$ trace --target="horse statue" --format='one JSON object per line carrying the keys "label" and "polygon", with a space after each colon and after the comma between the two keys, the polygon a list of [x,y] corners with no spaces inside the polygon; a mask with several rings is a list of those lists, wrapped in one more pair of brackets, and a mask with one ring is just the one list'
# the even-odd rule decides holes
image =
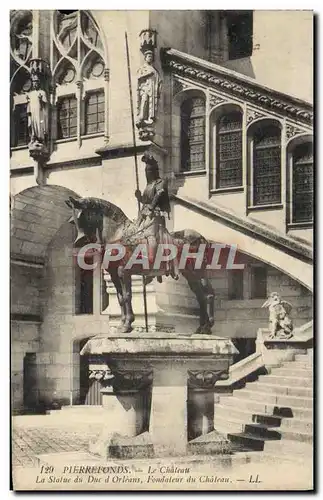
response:
{"label": "horse statue", "polygon": [[71,221],[75,223],[78,233],[75,243],[79,246],[90,242],[101,245],[105,256],[105,249],[117,242],[122,248],[127,250],[117,262],[109,262],[108,270],[104,261],[104,268],[110,275],[117,292],[117,296],[121,309],[121,329],[124,333],[132,331],[132,324],[134,320],[134,314],[132,309],[131,286],[131,274],[143,275],[146,284],[150,282],[156,277],[158,281],[162,282],[162,276],[171,276],[174,280],[178,279],[179,272],[184,276],[197,299],[200,310],[200,325],[195,333],[210,334],[214,321],[214,292],[206,273],[206,263],[204,258],[204,269],[197,271],[191,263],[186,264],[182,270],[178,268],[176,259],[161,259],[158,266],[150,266],[136,265],[131,260],[139,244],[143,250],[147,249],[147,264],[156,263],[155,259],[160,248],[171,247],[176,249],[176,258],[178,249],[183,249],[184,245],[197,249],[202,243],[205,248],[208,243],[202,235],[193,230],[186,230],[170,233],[166,228],[165,217],[169,217],[170,209],[167,181],[159,177],[158,163],[152,155],[146,154],[142,157],[142,162],[146,164],[145,169],[147,184],[143,194],[137,188],[135,195],[141,208],[138,217],[135,221],[129,220],[121,209],[112,203],[101,199],[93,198],[82,198],[76,199],[70,196],[66,202],[73,212]]}
{"label": "horse statue", "polygon": [[[188,265],[183,269],[178,269],[174,266],[166,265],[157,270],[146,270],[141,266],[136,266],[126,269],[126,265],[132,254],[128,252],[119,262],[111,262],[107,270],[116,289],[118,299],[121,310],[121,321],[120,328],[123,333],[132,332],[132,324],[135,318],[132,307],[131,274],[143,275],[147,283],[156,278],[161,281],[162,276],[171,276],[175,279],[179,278],[177,272],[182,274],[196,297],[200,309],[199,320],[199,326],[195,333],[204,334],[211,334],[211,328],[214,323],[214,291],[203,269],[200,273]],[[108,243],[119,242],[132,250],[136,245],[148,241],[138,230],[138,224],[128,219],[122,210],[111,202],[96,198],[74,198],[70,196],[66,203],[72,210],[72,218],[69,220],[75,224],[77,231],[77,235],[74,245],[79,247],[89,243],[98,243],[104,249]],[[201,243],[207,244],[205,238],[196,231],[186,229],[181,231],[168,233],[171,241],[178,247],[182,247],[185,243],[197,248]]]}

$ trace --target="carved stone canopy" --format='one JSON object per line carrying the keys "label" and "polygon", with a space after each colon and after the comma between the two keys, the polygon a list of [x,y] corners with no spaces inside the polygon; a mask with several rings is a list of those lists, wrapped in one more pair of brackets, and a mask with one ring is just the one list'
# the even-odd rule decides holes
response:
{"label": "carved stone canopy", "polygon": [[154,51],[157,45],[156,38],[157,40],[157,32],[154,30],[149,29],[145,29],[141,31],[139,35],[140,39],[140,49],[143,54],[144,54],[148,51],[150,51],[154,53]]}
{"label": "carved stone canopy", "polygon": [[42,90],[49,91],[50,85],[50,69],[48,63],[42,59],[38,58],[30,59],[30,64],[29,64],[32,83],[39,82],[39,85]]}

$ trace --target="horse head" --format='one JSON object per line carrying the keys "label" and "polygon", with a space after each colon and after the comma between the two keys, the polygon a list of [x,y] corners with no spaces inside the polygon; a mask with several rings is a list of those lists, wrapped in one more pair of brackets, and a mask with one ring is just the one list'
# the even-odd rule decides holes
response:
{"label": "horse head", "polygon": [[72,216],[69,221],[70,222],[75,224],[77,231],[77,236],[74,242],[74,246],[80,246],[89,243],[102,243],[103,213],[103,207],[99,200],[92,198],[80,198],[76,199],[69,195],[69,199],[65,201],[67,206],[72,209]]}

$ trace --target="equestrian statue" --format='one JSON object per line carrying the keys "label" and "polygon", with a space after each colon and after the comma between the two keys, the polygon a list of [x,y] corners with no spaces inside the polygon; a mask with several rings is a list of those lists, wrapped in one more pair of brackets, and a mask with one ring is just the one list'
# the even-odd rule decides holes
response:
{"label": "equestrian statue", "polygon": [[166,218],[169,218],[170,206],[167,181],[159,176],[158,163],[152,155],[144,155],[141,160],[146,164],[145,169],[147,185],[143,193],[137,188],[135,195],[141,207],[137,219],[132,222],[119,207],[108,201],[96,198],[74,198],[70,196],[66,203],[72,210],[71,222],[75,224],[78,233],[74,243],[78,248],[88,243],[98,243],[103,250],[110,244],[117,243],[126,247],[127,253],[117,262],[110,262],[108,268],[103,267],[110,275],[117,292],[118,299],[121,310],[121,321],[120,330],[125,333],[133,331],[132,324],[135,318],[132,308],[131,275],[135,274],[143,275],[146,284],[156,278],[161,282],[163,276],[168,276],[177,281],[180,273],[184,276],[190,288],[195,295],[199,306],[199,327],[195,333],[204,334],[212,334],[211,329],[214,323],[214,291],[205,271],[205,266],[198,270],[188,261],[184,269],[179,269],[176,258],[164,263],[158,269],[136,265],[127,267],[133,249],[141,245],[148,247],[148,259],[150,263],[154,261],[160,243],[175,245],[179,250],[185,244],[196,249],[202,244],[207,245],[206,239],[196,231],[188,229],[174,232],[169,232],[166,227]]}

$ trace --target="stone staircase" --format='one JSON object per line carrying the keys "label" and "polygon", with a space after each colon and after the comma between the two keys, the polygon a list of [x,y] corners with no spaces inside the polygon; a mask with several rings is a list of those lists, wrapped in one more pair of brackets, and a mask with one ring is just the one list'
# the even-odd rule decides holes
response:
{"label": "stone staircase", "polygon": [[247,383],[244,388],[235,390],[231,395],[220,396],[219,401],[215,406],[214,428],[228,437],[236,451],[255,452],[251,454],[258,461],[263,459],[304,460],[304,456],[310,458],[313,453],[312,441],[313,437],[313,372],[312,353],[309,349],[306,354],[296,354],[293,361],[286,361],[278,367],[272,368],[268,375],[260,375],[256,381]]}

